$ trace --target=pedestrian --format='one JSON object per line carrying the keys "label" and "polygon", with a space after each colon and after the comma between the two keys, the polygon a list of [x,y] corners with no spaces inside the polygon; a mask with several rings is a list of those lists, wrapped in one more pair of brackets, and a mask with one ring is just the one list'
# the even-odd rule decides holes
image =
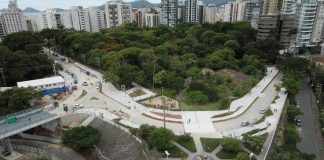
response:
{"label": "pedestrian", "polygon": [[29,122],[31,122],[31,118],[29,116]]}
{"label": "pedestrian", "polygon": [[107,110],[108,110],[107,106],[106,109]]}

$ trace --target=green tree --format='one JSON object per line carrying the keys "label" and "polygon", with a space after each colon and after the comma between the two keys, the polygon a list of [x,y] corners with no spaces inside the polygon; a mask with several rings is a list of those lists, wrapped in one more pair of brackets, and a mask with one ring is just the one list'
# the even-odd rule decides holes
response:
{"label": "green tree", "polygon": [[198,91],[186,91],[185,94],[186,102],[189,103],[207,103],[208,101],[208,96],[204,94],[202,93],[204,92]]}
{"label": "green tree", "polygon": [[65,132],[62,138],[62,143],[67,146],[72,148],[78,151],[88,152],[92,149],[94,145],[98,143],[99,139],[99,131],[96,129],[90,126],[82,126],[80,127],[76,127],[69,130]]}
{"label": "green tree", "polygon": [[302,115],[304,113],[299,109],[301,108],[298,108],[294,105],[288,105],[287,109],[288,119],[290,122],[294,122],[294,119],[298,116]]}
{"label": "green tree", "polygon": [[248,153],[244,152],[239,152],[235,158],[233,159],[236,160],[250,160]]}
{"label": "green tree", "polygon": [[147,124],[142,124],[144,125],[141,125],[138,131],[138,133],[139,137],[140,137],[146,141],[148,141],[149,138],[152,133],[156,128],[155,126],[151,126]]}
{"label": "green tree", "polygon": [[287,89],[288,93],[292,94],[294,95],[298,93],[300,89],[300,84],[296,79],[292,78],[289,77],[289,78],[284,79],[284,80],[282,84],[283,87]]}
{"label": "green tree", "polygon": [[233,49],[234,51],[238,51],[240,47],[240,44],[235,40],[230,40],[226,41],[224,45],[225,47]]}
{"label": "green tree", "polygon": [[2,42],[5,46],[7,46],[10,50],[14,52],[18,50],[25,50],[27,54],[28,53],[31,54],[35,54],[40,52],[43,41],[39,33],[37,33],[26,31],[21,31],[23,32],[18,32],[10,34],[6,36],[5,37]]}
{"label": "green tree", "polygon": [[119,84],[120,79],[118,75],[115,74],[110,72],[111,71],[107,71],[104,73],[104,77],[103,77],[106,82],[110,82],[115,85],[118,86]]}
{"label": "green tree", "polygon": [[231,137],[224,137],[221,144],[224,150],[225,150],[229,152],[237,153],[241,150],[243,146],[242,142],[238,139]]}
{"label": "green tree", "polygon": [[149,145],[156,148],[157,149],[161,151],[163,151],[169,148],[170,148],[170,140],[171,142],[174,138],[174,135],[172,131],[168,129],[164,128],[156,128],[151,134],[148,141]]}
{"label": "green tree", "polygon": [[297,143],[299,143],[301,140],[301,138],[300,138],[298,133],[294,125],[292,124],[288,124],[287,126],[286,124],[285,133],[285,144],[288,144],[286,145],[293,147],[291,148],[295,148]]}

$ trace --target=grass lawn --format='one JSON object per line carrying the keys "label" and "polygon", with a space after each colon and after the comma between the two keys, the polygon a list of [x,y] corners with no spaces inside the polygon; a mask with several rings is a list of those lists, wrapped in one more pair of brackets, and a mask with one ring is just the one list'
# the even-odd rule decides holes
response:
{"label": "grass lawn", "polygon": [[188,154],[184,152],[180,149],[177,147],[173,145],[168,149],[168,151],[170,154],[169,158],[170,157],[180,158],[184,158],[188,157]]}
{"label": "grass lawn", "polygon": [[186,137],[187,139],[182,138],[179,136],[177,136],[175,140],[176,142],[186,148],[190,151],[192,152],[196,152],[197,151],[196,148],[194,141],[192,137]]}
{"label": "grass lawn", "polygon": [[273,114],[270,108],[266,111],[266,113],[262,116],[263,117],[254,123],[254,124],[258,124],[263,122],[264,121],[266,117],[273,115]]}
{"label": "grass lawn", "polygon": [[131,97],[136,97],[141,96],[147,94],[145,92],[139,89],[136,90],[136,91],[128,95]]}
{"label": "grass lawn", "polygon": [[[163,95],[173,99],[175,99],[177,94],[177,91],[172,89],[167,88],[163,88]],[[152,89],[152,87],[150,90],[158,95],[162,95],[162,89],[160,88],[156,88]]]}
{"label": "grass lawn", "polygon": [[180,108],[181,110],[192,111],[204,111],[215,110],[219,110],[221,107],[221,103],[219,102],[212,103],[202,104],[189,104],[182,102],[180,102]]}
{"label": "grass lawn", "polygon": [[234,159],[236,157],[237,153],[229,152],[227,152],[227,151],[223,149],[217,153],[216,152],[216,156],[222,159]]}
{"label": "grass lawn", "polygon": [[209,152],[211,152],[219,146],[222,140],[223,139],[209,138],[200,138],[204,151]]}
{"label": "grass lawn", "polygon": [[80,96],[74,101],[76,101],[80,99],[88,94],[87,91],[83,90],[82,91],[82,92]]}

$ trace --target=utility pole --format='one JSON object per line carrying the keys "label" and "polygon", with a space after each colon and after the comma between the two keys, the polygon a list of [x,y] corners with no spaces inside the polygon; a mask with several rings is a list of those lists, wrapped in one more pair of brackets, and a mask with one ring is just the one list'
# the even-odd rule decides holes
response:
{"label": "utility pole", "polygon": [[99,58],[98,56],[96,60],[99,67],[99,69],[101,69],[100,60],[100,56]]}
{"label": "utility pole", "polygon": [[317,84],[316,88],[317,98],[317,103],[321,102],[320,101],[322,89],[322,84],[318,83]]}
{"label": "utility pole", "polygon": [[55,76],[56,74],[56,63],[54,63],[53,65],[53,69]]}
{"label": "utility pole", "polygon": [[82,54],[81,56],[83,59],[84,63],[86,63],[86,59],[84,58],[86,58],[85,54]]}
{"label": "utility pole", "polygon": [[153,71],[153,75],[152,79],[153,77],[152,82],[153,83],[152,86],[154,90],[155,80],[154,76],[155,74],[155,63],[154,61]]}
{"label": "utility pole", "polygon": [[161,96],[162,100],[162,105],[164,113],[164,128],[166,128],[166,121],[165,108],[165,100],[163,94],[163,87],[161,87],[162,89],[162,98]]}
{"label": "utility pole", "polygon": [[4,83],[5,87],[7,87],[4,74],[3,72],[3,68],[0,68],[0,69]]}

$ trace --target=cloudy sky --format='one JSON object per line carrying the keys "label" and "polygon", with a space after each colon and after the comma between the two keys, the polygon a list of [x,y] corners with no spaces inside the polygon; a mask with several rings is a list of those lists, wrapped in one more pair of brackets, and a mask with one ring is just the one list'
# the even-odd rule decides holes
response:
{"label": "cloudy sky", "polygon": [[[94,6],[101,5],[110,0],[18,0],[18,7],[21,9],[23,9],[27,7],[31,7],[36,9],[39,10],[44,10],[48,8],[61,8],[65,9],[70,8],[70,6],[76,5],[87,6]],[[7,8],[8,2],[10,0],[0,0],[0,9],[3,8]],[[147,0],[153,3],[158,3],[161,1],[159,0]],[[129,2],[135,0],[124,0]]]}

